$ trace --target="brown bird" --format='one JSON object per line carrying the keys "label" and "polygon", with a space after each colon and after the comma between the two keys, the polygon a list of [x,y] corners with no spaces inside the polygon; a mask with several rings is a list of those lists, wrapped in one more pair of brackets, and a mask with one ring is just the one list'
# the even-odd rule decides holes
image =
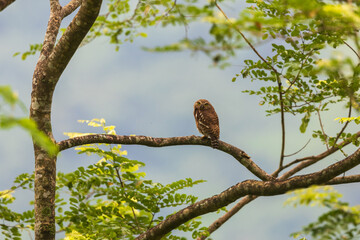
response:
{"label": "brown bird", "polygon": [[219,142],[218,143],[220,130],[219,127],[219,122],[218,117],[214,108],[207,99],[200,99],[195,102],[194,107],[194,115],[197,128],[200,133],[204,135],[205,138],[210,138],[211,142],[211,146],[214,148],[218,148]]}

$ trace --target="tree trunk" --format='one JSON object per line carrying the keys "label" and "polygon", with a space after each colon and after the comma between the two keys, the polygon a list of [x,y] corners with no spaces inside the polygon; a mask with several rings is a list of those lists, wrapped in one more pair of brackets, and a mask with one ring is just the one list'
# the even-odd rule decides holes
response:
{"label": "tree trunk", "polygon": [[[35,121],[39,129],[51,138],[55,142],[53,138],[51,123],[51,110],[53,93],[56,85],[61,75],[64,70],[83,39],[87,34],[99,13],[102,1],[100,0],[82,0],[80,8],[78,12],[62,36],[56,44],[56,40],[62,19],[77,8],[80,4],[80,1],[71,1],[66,7],[62,8],[57,0],[50,0],[50,17],[43,45],[38,62],[35,69],[32,81],[32,88],[30,112],[30,118]],[[56,157],[49,156],[47,152],[34,144],[35,160],[35,240],[51,240],[55,239],[55,201],[56,179]]]}

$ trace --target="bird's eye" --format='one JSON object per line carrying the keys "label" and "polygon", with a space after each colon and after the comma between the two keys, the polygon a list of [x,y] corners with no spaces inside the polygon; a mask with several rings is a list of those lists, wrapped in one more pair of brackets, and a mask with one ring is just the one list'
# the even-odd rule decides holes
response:
{"label": "bird's eye", "polygon": [[207,101],[206,103],[205,101],[204,105],[208,105]]}
{"label": "bird's eye", "polygon": [[197,101],[197,105],[200,105],[202,103],[198,102]]}

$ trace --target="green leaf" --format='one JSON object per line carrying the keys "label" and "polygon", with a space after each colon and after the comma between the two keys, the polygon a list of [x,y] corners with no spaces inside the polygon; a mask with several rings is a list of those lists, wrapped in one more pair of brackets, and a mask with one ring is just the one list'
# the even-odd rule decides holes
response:
{"label": "green leaf", "polygon": [[310,120],[311,115],[308,111],[303,118],[302,118],[301,122],[302,120],[302,122],[300,126],[300,128],[299,128],[301,133],[305,133],[309,122]]}

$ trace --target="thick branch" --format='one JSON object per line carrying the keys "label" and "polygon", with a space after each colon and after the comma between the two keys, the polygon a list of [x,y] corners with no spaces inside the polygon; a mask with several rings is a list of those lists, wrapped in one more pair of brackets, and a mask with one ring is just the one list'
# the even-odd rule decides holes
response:
{"label": "thick branch", "polygon": [[237,184],[231,187],[219,194],[207,199],[198,202],[176,213],[141,235],[135,239],[142,240],[159,239],[166,234],[177,227],[193,218],[216,210],[229,204],[246,195],[265,196],[270,196],[282,194],[290,190],[308,187],[315,184],[323,184],[346,171],[360,164],[360,148],[354,153],[343,160],[329,166],[321,171],[310,174],[294,177],[284,181],[272,181],[264,182],[253,180],[248,180]]}
{"label": "thick branch", "polygon": [[[259,196],[248,195],[244,197],[239,201],[239,202],[222,216],[216,220],[209,226],[207,230],[210,234],[217,230],[219,228],[234,215],[246,205],[256,199]],[[360,182],[360,174],[358,175],[354,175],[343,177],[336,177],[325,183],[325,185],[331,185],[344,184],[351,183]],[[204,236],[198,238],[198,240],[203,240],[207,238],[208,237],[204,235]]]}
{"label": "thick branch", "polygon": [[[122,136],[118,135],[98,134],[88,135],[73,138],[62,141],[58,143],[60,151],[77,146],[86,144],[95,143],[105,143],[124,144],[131,145],[133,144],[138,145],[142,145],[152,147],[161,147],[179,145],[201,145],[210,146],[210,140],[195,136],[174,137],[168,138],[156,138],[144,136]],[[274,178],[268,174],[253,162],[247,154],[242,150],[222,141],[219,141],[219,147],[218,149],[231,155],[243,165],[256,176],[263,180],[273,180]]]}
{"label": "thick branch", "polygon": [[16,1],[14,0],[0,0],[0,11],[4,10],[4,9],[10,5],[12,3]]}

